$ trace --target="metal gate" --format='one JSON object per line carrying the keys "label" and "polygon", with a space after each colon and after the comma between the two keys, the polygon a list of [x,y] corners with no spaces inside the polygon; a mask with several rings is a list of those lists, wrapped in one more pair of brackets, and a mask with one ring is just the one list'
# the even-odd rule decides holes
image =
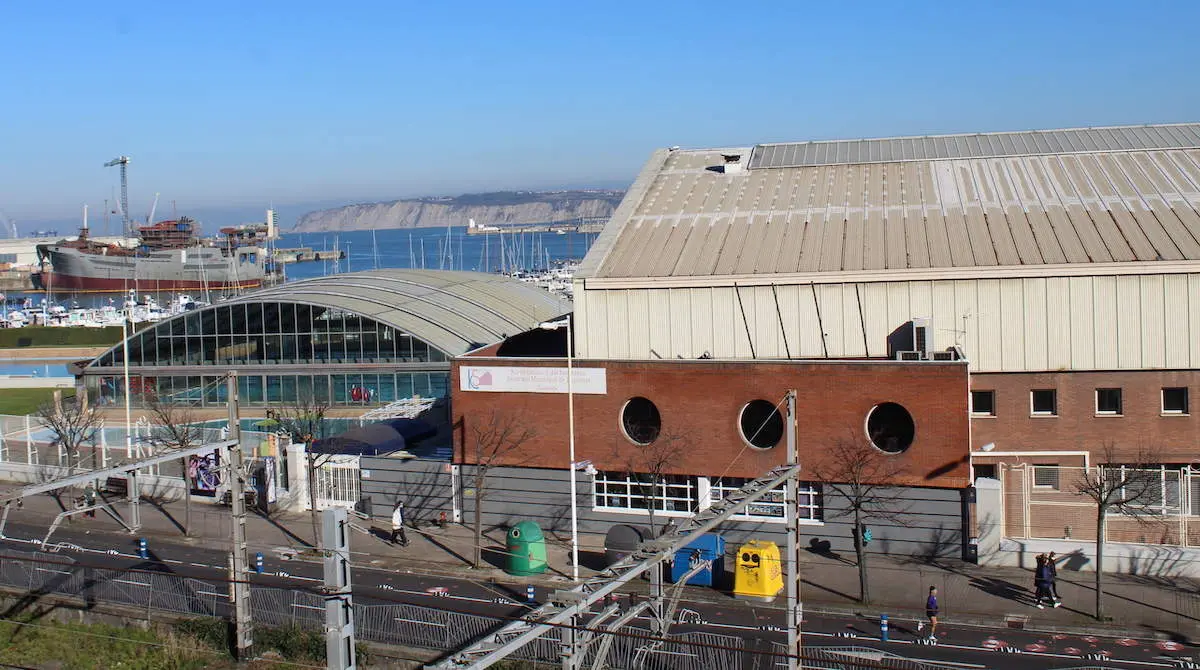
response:
{"label": "metal gate", "polygon": [[316,468],[316,487],[317,509],[323,509],[333,507],[353,508],[360,500],[360,468],[358,456],[335,455]]}

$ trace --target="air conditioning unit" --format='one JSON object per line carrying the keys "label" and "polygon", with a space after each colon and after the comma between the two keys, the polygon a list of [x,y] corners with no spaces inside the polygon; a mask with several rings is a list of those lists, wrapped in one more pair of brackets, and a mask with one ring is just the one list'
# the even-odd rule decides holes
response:
{"label": "air conditioning unit", "polygon": [[924,359],[924,354],[920,351],[897,351],[895,354],[895,360],[902,361],[920,361]]}
{"label": "air conditioning unit", "polygon": [[912,324],[912,334],[913,350],[929,355],[933,347],[933,332],[928,318],[913,318],[911,322]]}
{"label": "air conditioning unit", "polygon": [[957,352],[951,349],[946,351],[934,352],[930,355],[930,360],[937,361],[954,361],[958,360]]}

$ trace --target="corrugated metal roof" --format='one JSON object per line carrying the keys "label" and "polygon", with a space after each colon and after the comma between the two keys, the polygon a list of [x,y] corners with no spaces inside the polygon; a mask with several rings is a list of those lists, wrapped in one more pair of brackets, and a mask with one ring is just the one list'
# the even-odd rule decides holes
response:
{"label": "corrugated metal roof", "polygon": [[976,158],[996,158],[1017,156],[1107,152],[1136,150],[1200,148],[1200,124],[1176,124],[970,134],[852,140],[841,140],[759,145],[753,148],[749,163],[750,169],[804,167],[832,165]]}
{"label": "corrugated metal roof", "polygon": [[541,322],[558,317],[571,311],[571,303],[530,284],[492,274],[450,271],[389,269],[336,275],[287,283],[248,294],[221,304],[272,301],[297,302],[345,310],[371,318],[410,334],[451,356],[455,356],[537,326]]}
{"label": "corrugated metal roof", "polygon": [[[657,152],[603,234],[605,245],[592,248],[578,276],[622,278],[776,274],[926,268],[1200,260],[1200,149],[1142,148],[1170,137],[1175,144],[1200,143],[1200,125],[1100,129],[1061,131],[793,145],[762,145],[763,159],[782,164],[801,161],[800,146],[821,164],[722,173],[723,153],[750,154],[750,148]],[[944,158],[968,152],[991,156],[1003,150],[1020,154],[1000,157]],[[880,162],[848,163],[851,158],[877,156]],[[902,158],[883,163],[885,155]]]}

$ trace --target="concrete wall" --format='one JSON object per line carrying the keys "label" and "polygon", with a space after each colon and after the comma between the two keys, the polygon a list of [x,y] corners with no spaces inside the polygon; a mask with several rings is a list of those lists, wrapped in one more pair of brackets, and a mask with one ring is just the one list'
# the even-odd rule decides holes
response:
{"label": "concrete wall", "polygon": [[365,456],[360,459],[360,494],[371,501],[371,515],[378,518],[388,518],[396,502],[401,499],[405,503],[407,519],[417,521],[437,521],[440,512],[445,512],[449,520],[454,521],[452,466],[448,461],[416,459],[405,459],[382,456]]}
{"label": "concrete wall", "polygon": [[[812,276],[813,283],[775,276],[747,276],[731,278],[660,278],[657,288],[637,279],[577,282],[575,297],[579,356],[585,358],[647,359],[701,356],[705,351],[715,358],[850,357],[887,355],[887,334],[913,317],[929,317],[936,350],[959,344],[971,361],[972,372],[1192,368],[1200,367],[1200,274],[1150,274],[1119,276],[1073,276],[848,282],[832,273]],[[624,281],[626,288],[600,288]]]}

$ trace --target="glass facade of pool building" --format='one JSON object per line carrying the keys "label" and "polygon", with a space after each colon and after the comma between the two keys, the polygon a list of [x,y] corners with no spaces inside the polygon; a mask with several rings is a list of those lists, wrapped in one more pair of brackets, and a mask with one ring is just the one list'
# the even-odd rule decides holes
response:
{"label": "glass facade of pool building", "polygon": [[[220,406],[226,402],[225,372],[237,370],[240,402],[251,407],[311,400],[336,406],[377,405],[415,396],[440,398],[448,395],[449,359],[570,311],[570,303],[529,285],[502,277],[480,273],[407,270],[383,270],[312,279],[284,285],[172,317],[133,333],[128,340],[131,404],[142,405],[148,396],[195,406]],[[118,344],[92,361],[84,370],[84,382],[90,397],[103,406],[124,404],[124,344]]]}

